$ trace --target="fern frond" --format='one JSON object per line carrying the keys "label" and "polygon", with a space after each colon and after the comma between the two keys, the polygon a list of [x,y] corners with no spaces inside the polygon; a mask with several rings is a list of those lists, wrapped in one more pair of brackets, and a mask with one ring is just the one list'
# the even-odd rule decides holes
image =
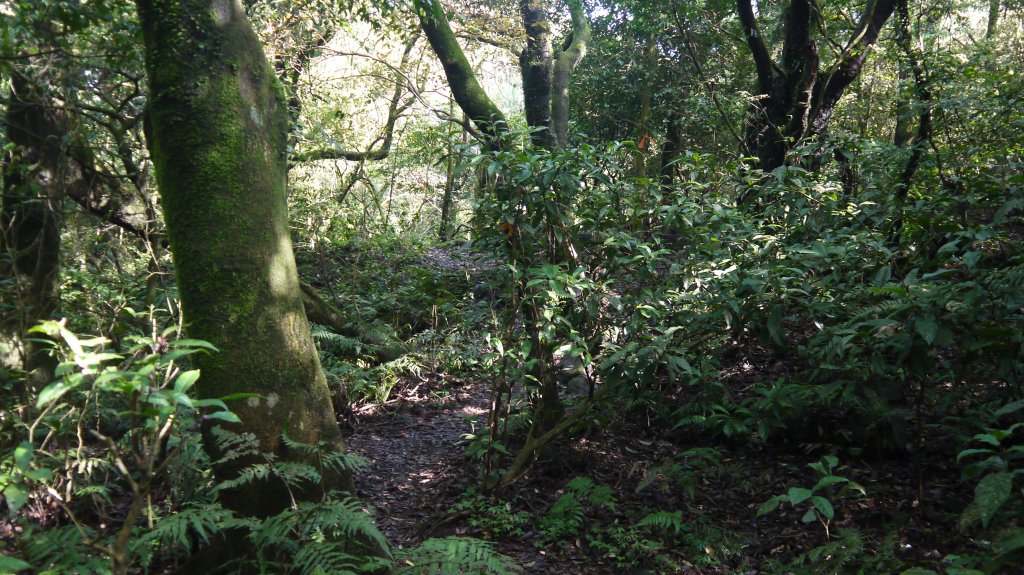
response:
{"label": "fern frond", "polygon": [[268,479],[273,471],[273,466],[269,463],[257,463],[249,466],[242,470],[236,478],[224,481],[218,484],[214,487],[213,491],[217,492],[241,486],[256,481]]}
{"label": "fern frond", "polygon": [[490,543],[478,539],[458,537],[449,537],[440,539],[430,539],[423,542],[420,546],[401,553],[398,558],[398,569],[395,575],[519,575],[522,569],[510,558],[495,551]]}
{"label": "fern frond", "polygon": [[658,511],[647,515],[638,521],[636,527],[647,527],[671,534],[678,534],[682,532],[684,527],[682,516],[682,511],[678,510],[672,512],[664,511]]}
{"label": "fern frond", "polygon": [[592,491],[595,486],[594,481],[587,477],[580,476],[572,479],[566,486],[566,490],[580,498],[584,498],[588,493]]}
{"label": "fern frond", "polygon": [[591,491],[587,497],[587,501],[592,505],[609,509],[615,509],[615,502],[614,493],[611,488],[605,485],[596,485]]}
{"label": "fern frond", "polygon": [[238,433],[227,430],[219,426],[214,426],[211,431],[217,451],[222,454],[221,458],[216,461],[215,464],[223,464],[244,457],[259,454],[259,441],[253,433]]}
{"label": "fern frond", "polygon": [[340,473],[349,472],[357,472],[365,468],[369,465],[369,460],[365,457],[340,451],[333,451],[322,454],[322,461],[323,467],[327,470],[335,470]]}
{"label": "fern frond", "polygon": [[304,545],[294,556],[292,570],[303,575],[357,575],[362,572],[360,568],[364,562],[361,558],[342,551],[337,544],[330,542],[315,542]]}
{"label": "fern frond", "polygon": [[189,553],[192,549],[192,542],[197,540],[202,543],[209,542],[210,537],[230,527],[236,526],[237,522],[232,512],[223,508],[218,504],[186,509],[162,518],[154,524],[154,528],[146,533],[135,542],[135,546],[146,546],[155,543],[171,550]]}
{"label": "fern frond", "polygon": [[387,542],[359,501],[349,497],[339,499],[333,495],[323,502],[305,502],[263,521],[262,525],[250,536],[258,548],[268,548],[282,545],[289,546],[294,542],[308,541],[322,536],[329,540],[350,539],[359,539],[372,542],[383,549],[387,549]]}

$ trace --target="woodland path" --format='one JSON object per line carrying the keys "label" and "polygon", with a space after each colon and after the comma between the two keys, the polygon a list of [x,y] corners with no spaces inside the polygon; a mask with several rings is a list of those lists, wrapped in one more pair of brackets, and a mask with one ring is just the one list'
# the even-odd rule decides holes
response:
{"label": "woodland path", "polygon": [[[407,381],[387,404],[363,410],[354,431],[347,438],[348,452],[368,458],[369,464],[359,475],[358,492],[361,498],[372,503],[377,525],[395,547],[415,546],[427,538],[453,536],[478,536],[467,524],[468,514],[453,513],[453,506],[465,490],[475,482],[474,466],[466,460],[462,443],[464,435],[473,431],[473,422],[488,411],[489,391],[484,383],[444,384],[445,393],[433,393],[440,385],[431,381],[412,383]],[[597,566],[587,566],[585,557],[549,557],[526,540],[506,540],[495,542],[500,551],[515,558],[528,574],[594,575],[611,572]]]}

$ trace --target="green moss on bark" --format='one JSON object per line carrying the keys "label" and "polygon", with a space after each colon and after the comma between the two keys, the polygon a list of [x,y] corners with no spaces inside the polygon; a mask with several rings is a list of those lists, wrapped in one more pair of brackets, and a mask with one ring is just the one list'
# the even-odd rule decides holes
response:
{"label": "green moss on bark", "polygon": [[[286,162],[287,112],[283,93],[238,2],[226,0],[139,0],[151,86],[149,110],[149,145],[156,169],[188,334],[211,342],[222,351],[200,359],[199,393],[205,397],[219,397],[240,392],[257,393],[261,398],[235,402],[230,406],[244,422],[237,430],[254,433],[265,450],[285,460],[305,460],[306,455],[290,452],[281,440],[282,433],[305,443],[325,442],[332,450],[344,448],[303,308],[287,224],[286,203]],[[276,512],[289,502],[282,485],[256,484],[227,497],[229,506],[256,516]],[[327,488],[352,489],[350,476],[331,477]],[[224,476],[236,469],[219,469]]]}

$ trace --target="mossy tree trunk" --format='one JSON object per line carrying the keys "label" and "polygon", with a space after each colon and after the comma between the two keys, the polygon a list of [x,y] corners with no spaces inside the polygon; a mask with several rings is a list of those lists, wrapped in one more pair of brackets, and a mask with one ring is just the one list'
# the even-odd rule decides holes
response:
{"label": "mossy tree trunk", "polygon": [[76,130],[75,102],[62,87],[64,62],[59,50],[54,54],[29,58],[13,71],[5,119],[7,139],[12,145],[3,162],[3,194],[0,200],[0,277],[5,280],[0,296],[0,351],[0,369],[23,369],[28,375],[26,382],[30,388],[50,383],[56,363],[49,353],[49,347],[25,338],[27,329],[41,321],[55,316],[59,310],[57,287],[60,264],[62,222],[65,198],[75,202],[88,213],[150,242],[158,250],[160,242],[146,205],[125,181],[130,181],[141,194],[144,179],[127,144],[128,132],[132,126],[128,121],[111,122],[111,134],[118,145],[117,152],[125,167],[125,178],[102,171],[96,163],[94,149],[81,132]]}
{"label": "mossy tree trunk", "polygon": [[571,19],[571,31],[555,56],[552,73],[551,106],[551,129],[555,147],[561,149],[568,146],[568,91],[570,78],[573,71],[585,56],[590,39],[591,29],[583,7],[579,0],[566,0]]}
{"label": "mossy tree trunk", "polygon": [[486,137],[485,144],[492,149],[500,149],[509,135],[509,128],[505,117],[480,84],[473,69],[460,46],[449,24],[444,9],[439,0],[414,0],[413,4],[419,18],[421,27],[431,46],[441,63],[453,96],[460,107]]}
{"label": "mossy tree trunk", "polygon": [[551,130],[551,101],[553,56],[551,42],[551,25],[545,0],[519,0],[519,9],[526,36],[526,47],[519,55],[523,86],[524,110],[527,124],[531,129],[530,137],[534,146],[543,149],[552,149],[553,140]]}
{"label": "mossy tree trunk", "polygon": [[[256,435],[262,451],[274,454],[278,460],[314,463],[309,456],[285,446],[282,435],[307,444],[319,444],[329,451],[345,449],[306,318],[287,224],[286,189],[288,115],[284,95],[238,0],[137,0],[143,32],[150,97],[148,108],[148,143],[155,166],[188,334],[209,341],[221,350],[196,360],[203,373],[197,390],[202,397],[213,398],[239,393],[257,393],[260,397],[232,402],[229,406],[243,421],[231,429]],[[262,517],[280,511],[292,501],[282,482],[268,480],[249,484],[222,496],[226,505],[243,514]],[[292,493],[299,498],[312,499],[329,489],[353,490],[350,474],[326,473],[324,484]],[[223,478],[236,474],[239,463],[215,470]],[[207,428],[207,449],[218,455]]]}
{"label": "mossy tree trunk", "polygon": [[3,163],[3,195],[0,207],[0,277],[7,283],[0,292],[0,318],[0,354],[4,370],[23,369],[27,377],[18,390],[22,400],[27,400],[30,387],[41,387],[53,379],[56,362],[47,351],[47,346],[36,343],[27,337],[27,330],[41,320],[50,318],[59,308],[57,285],[60,264],[63,186],[69,166],[63,151],[62,122],[46,104],[45,88],[27,75],[14,73],[6,113],[7,137],[12,146]]}

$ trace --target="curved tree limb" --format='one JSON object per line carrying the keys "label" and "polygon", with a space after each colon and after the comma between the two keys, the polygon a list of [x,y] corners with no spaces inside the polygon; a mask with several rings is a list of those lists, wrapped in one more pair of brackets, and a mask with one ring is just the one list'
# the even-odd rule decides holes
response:
{"label": "curved tree limb", "polygon": [[551,127],[555,148],[563,148],[567,146],[568,116],[568,90],[569,80],[572,72],[585,56],[590,39],[591,33],[590,25],[580,0],[566,0],[571,15],[572,25],[570,40],[555,57],[552,73],[551,104]]}
{"label": "curved tree limb", "polygon": [[503,141],[510,135],[506,118],[480,85],[470,64],[450,27],[443,8],[438,0],[414,0],[414,5],[422,27],[435,53],[440,60],[450,87],[457,103],[483,134],[487,145],[493,149],[503,148]]}

